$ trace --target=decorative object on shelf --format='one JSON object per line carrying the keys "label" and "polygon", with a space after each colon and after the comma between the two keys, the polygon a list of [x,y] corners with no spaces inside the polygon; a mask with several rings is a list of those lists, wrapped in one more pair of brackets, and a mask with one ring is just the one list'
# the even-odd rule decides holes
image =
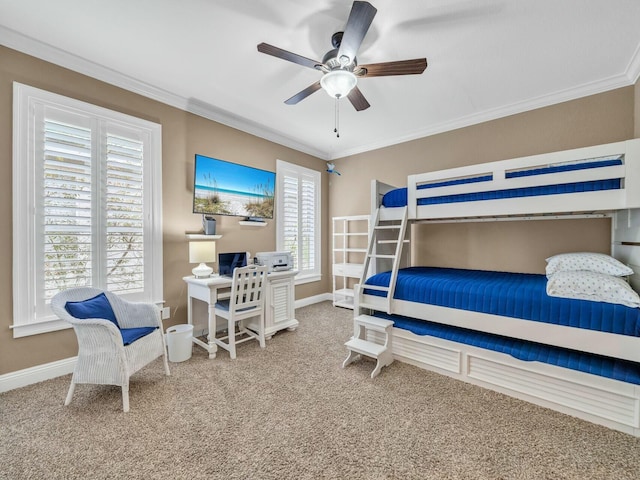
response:
{"label": "decorative object on shelf", "polygon": [[215,262],[216,258],[215,241],[193,241],[189,243],[189,263],[198,263],[200,264],[191,271],[196,278],[209,278],[213,272],[213,268],[205,264]]}
{"label": "decorative object on shelf", "polygon": [[212,216],[203,215],[202,219],[203,229],[205,235],[215,235],[216,233],[216,221],[214,217]]}
{"label": "decorative object on shelf", "polygon": [[336,170],[335,169],[335,164],[331,162],[328,162],[327,165],[327,169],[326,171],[331,174],[336,174],[340,176],[342,174]]}

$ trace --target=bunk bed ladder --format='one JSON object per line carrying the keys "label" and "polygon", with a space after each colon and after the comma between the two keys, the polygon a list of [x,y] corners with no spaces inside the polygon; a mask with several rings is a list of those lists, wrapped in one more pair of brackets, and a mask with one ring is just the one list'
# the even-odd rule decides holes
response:
{"label": "bunk bed ladder", "polygon": [[[408,209],[404,206],[401,216],[396,220],[392,220],[388,221],[380,219],[380,208],[376,209],[375,216],[373,223],[360,284],[363,287],[365,280],[368,278],[373,259],[376,273],[380,271],[378,260],[391,260],[392,262],[390,281],[388,286],[367,286],[367,289],[384,292],[386,299],[386,309],[387,313],[391,314],[391,306],[395,288],[396,281],[404,244],[410,241],[406,238],[407,230],[407,225]],[[393,253],[379,253],[383,245],[395,246]],[[397,236],[387,235],[383,234],[390,232],[397,232]],[[360,288],[360,291],[362,295],[364,288]]]}

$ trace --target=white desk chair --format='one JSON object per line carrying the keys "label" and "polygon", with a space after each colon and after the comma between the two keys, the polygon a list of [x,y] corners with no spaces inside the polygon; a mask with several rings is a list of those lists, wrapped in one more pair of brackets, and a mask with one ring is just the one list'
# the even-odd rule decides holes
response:
{"label": "white desk chair", "polygon": [[[252,339],[258,340],[261,348],[265,348],[264,319],[264,299],[266,283],[267,266],[250,265],[245,267],[234,268],[230,299],[218,301],[215,306],[215,315],[227,319],[228,325],[228,335],[214,339],[215,343],[222,348],[229,351],[232,359],[236,359],[236,345]],[[254,317],[259,317],[257,332],[252,331],[245,326],[244,321]],[[238,323],[238,331],[235,330]]]}

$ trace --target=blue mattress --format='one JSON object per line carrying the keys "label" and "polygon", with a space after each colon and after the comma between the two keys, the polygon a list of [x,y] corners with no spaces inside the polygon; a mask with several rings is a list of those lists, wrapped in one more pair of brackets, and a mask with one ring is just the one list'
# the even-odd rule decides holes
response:
{"label": "blue mattress", "polygon": [[[592,181],[570,183],[478,192],[471,193],[439,196],[422,198],[417,201],[418,205],[427,205],[513,198],[586,192],[590,191],[609,190],[621,188],[621,179],[609,179]],[[622,160],[618,158],[554,166],[507,172],[505,178],[513,178],[529,176],[546,175],[561,172],[573,171],[612,166],[622,164]],[[419,185],[418,190],[447,186],[465,184],[487,182],[493,179],[492,175],[478,176]],[[383,196],[382,205],[386,207],[399,207],[407,205],[407,188],[399,188],[391,191]]]}
{"label": "blue mattress", "polygon": [[[429,267],[413,267],[399,270],[394,295],[396,299],[517,318],[633,336],[640,336],[640,309],[616,304],[552,297],[546,294],[546,276],[538,274],[528,274]],[[369,278],[365,283],[369,285],[389,286],[390,272],[384,272]],[[365,293],[382,296],[383,292],[365,289]]]}
{"label": "blue mattress", "polygon": [[537,361],[629,383],[640,385],[640,364],[624,360],[617,359],[521,340],[420,320],[400,316],[378,313],[375,315],[394,321],[394,327],[408,330],[418,335],[427,335],[490,350],[506,354],[523,361]]}

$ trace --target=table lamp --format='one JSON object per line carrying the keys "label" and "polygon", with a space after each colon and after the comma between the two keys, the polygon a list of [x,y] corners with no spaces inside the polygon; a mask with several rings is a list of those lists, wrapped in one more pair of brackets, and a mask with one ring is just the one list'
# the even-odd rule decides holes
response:
{"label": "table lamp", "polygon": [[199,263],[198,266],[192,269],[193,275],[197,278],[207,278],[212,274],[213,268],[206,265],[206,263],[211,263],[215,262],[216,258],[215,241],[193,241],[189,243],[189,263]]}

